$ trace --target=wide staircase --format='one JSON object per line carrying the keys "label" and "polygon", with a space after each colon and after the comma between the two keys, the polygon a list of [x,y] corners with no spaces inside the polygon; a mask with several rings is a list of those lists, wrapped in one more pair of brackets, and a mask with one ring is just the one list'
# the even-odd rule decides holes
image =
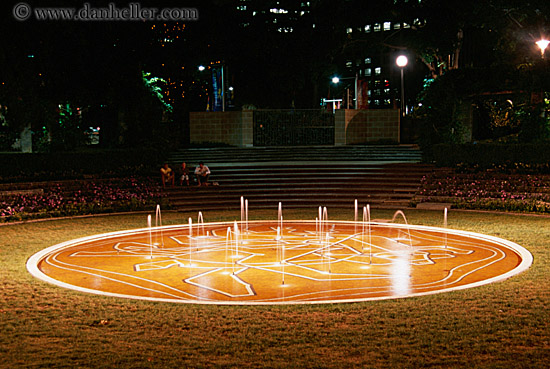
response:
{"label": "wide staircase", "polygon": [[178,169],[182,162],[186,162],[191,172],[201,160],[211,169],[210,186],[197,187],[191,178],[191,187],[176,185],[165,190],[172,208],[184,211],[194,211],[218,209],[239,209],[241,195],[249,201],[249,208],[276,208],[281,201],[285,208],[298,207],[350,207],[357,198],[361,207],[369,203],[371,207],[400,209],[409,207],[411,200],[418,188],[422,177],[432,170],[431,166],[420,163],[421,153],[417,147],[409,145],[386,146],[315,147],[247,148],[183,149],[173,153],[168,162],[173,169]]}

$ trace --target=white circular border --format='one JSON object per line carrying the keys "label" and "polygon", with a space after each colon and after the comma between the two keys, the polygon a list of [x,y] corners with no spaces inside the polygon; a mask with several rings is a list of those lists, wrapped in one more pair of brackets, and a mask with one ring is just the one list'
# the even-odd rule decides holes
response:
{"label": "white circular border", "polygon": [[[505,247],[519,254],[521,259],[520,264],[513,269],[503,274],[484,280],[464,285],[425,292],[420,292],[398,296],[384,296],[368,298],[336,300],[275,302],[218,301],[179,300],[138,296],[107,292],[77,286],[56,280],[45,274],[38,268],[38,264],[47,254],[83,243],[96,240],[148,232],[149,228],[119,231],[101,234],[75,239],[51,246],[36,253],[27,260],[26,267],[30,274],[41,280],[57,286],[81,292],[113,297],[141,300],[176,303],[219,305],[293,305],[326,304],[360,302],[404,298],[429,295],[471,288],[502,281],[527,270],[533,264],[533,256],[527,249],[513,242],[501,238],[473,232],[428,226],[371,222],[370,225],[392,228],[402,228],[426,231],[434,231],[463,236],[475,239],[489,241]],[[327,221],[331,224],[362,225],[364,222],[342,221]],[[189,227],[185,224],[166,226],[153,228],[159,230]],[[210,226],[233,225],[235,222],[215,222],[204,224]],[[300,220],[285,220],[285,223],[314,223],[314,221]],[[257,224],[268,223],[277,221],[250,221],[249,224]]]}

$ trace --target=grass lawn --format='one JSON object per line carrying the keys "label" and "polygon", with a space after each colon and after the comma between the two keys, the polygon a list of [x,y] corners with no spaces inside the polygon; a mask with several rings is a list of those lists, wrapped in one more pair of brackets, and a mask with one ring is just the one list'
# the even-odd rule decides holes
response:
{"label": "grass lawn", "polygon": [[[534,256],[533,266],[527,271],[505,281],[472,289],[413,298],[346,304],[287,306],[213,306],[140,301],[91,295],[60,288],[35,279],[26,271],[25,262],[34,253],[53,244],[88,235],[146,226],[146,214],[118,215],[48,221],[0,226],[0,367],[129,367],[133,368],[188,367],[354,368],[359,367],[388,368],[457,367],[510,368],[547,368],[550,356],[550,218],[538,216],[450,211],[448,227],[488,234],[511,240],[527,248]],[[443,225],[443,212],[411,211],[405,212],[410,223],[437,226]],[[163,225],[185,223],[190,216],[196,219],[198,214],[163,213]],[[239,212],[204,212],[205,221],[238,220]],[[317,209],[284,210],[284,219],[315,218]],[[348,209],[328,209],[329,219],[353,220],[353,208]],[[276,211],[253,211],[249,219],[276,219]],[[373,210],[373,218],[390,218],[393,212]]]}

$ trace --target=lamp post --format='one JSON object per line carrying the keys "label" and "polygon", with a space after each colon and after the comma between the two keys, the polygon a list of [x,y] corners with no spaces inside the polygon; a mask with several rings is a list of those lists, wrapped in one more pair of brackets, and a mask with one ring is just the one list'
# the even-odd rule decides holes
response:
{"label": "lamp post", "polygon": [[[545,39],[542,39],[536,42],[536,43],[539,48],[540,48],[541,52],[541,58],[545,60],[545,49],[549,46],[550,42],[550,41]],[[546,118],[547,114],[547,112],[543,106],[541,116],[545,118]],[[540,98],[541,102],[544,101],[544,93],[542,89],[542,87],[540,93]],[[546,65],[545,67],[545,72],[546,70]]]}
{"label": "lamp post", "polygon": [[542,39],[536,42],[536,43],[539,48],[540,48],[541,52],[541,57],[544,59],[545,50],[548,46],[550,43],[550,41],[549,41],[545,39]]}
{"label": "lamp post", "polygon": [[[350,77],[340,78],[336,76],[335,75],[332,79],[332,83],[337,84],[342,80],[350,79],[354,79],[355,81],[355,101],[354,108],[357,109],[358,109],[358,74],[356,73],[355,77]],[[349,105],[348,103],[348,107],[349,109]]]}
{"label": "lamp post", "polygon": [[400,68],[401,72],[401,114],[403,118],[405,115],[405,110],[404,89],[404,68],[408,63],[408,59],[405,55],[401,55],[397,57],[396,62],[397,66]]}

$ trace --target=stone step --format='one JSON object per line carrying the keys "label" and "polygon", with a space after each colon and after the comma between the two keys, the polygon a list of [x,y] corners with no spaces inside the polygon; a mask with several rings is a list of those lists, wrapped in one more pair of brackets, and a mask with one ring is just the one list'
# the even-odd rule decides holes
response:
{"label": "stone step", "polygon": [[212,171],[209,182],[216,182],[220,186],[167,188],[165,191],[173,208],[185,210],[226,209],[239,209],[241,195],[248,199],[250,207],[276,208],[280,201],[287,207],[320,206],[352,206],[356,199],[362,204],[398,209],[408,207],[421,182],[422,177],[433,170],[432,166],[419,163],[421,153],[416,146],[348,146],[345,147],[319,147],[251,148],[187,149],[178,151],[171,156],[172,168],[177,170],[180,162],[185,161],[192,172],[198,160],[204,161]]}
{"label": "stone step", "polygon": [[[249,210],[258,209],[277,209],[280,201],[283,208],[308,208],[306,207],[317,208],[320,206],[338,208],[346,207],[353,208],[355,199],[353,198],[346,199],[346,201],[331,199],[319,199],[315,200],[297,197],[297,198],[281,200],[269,199],[248,199],[248,206]],[[220,201],[215,204],[209,203],[190,202],[174,208],[179,211],[194,211],[217,210],[236,210],[240,209],[240,198],[235,199],[229,199]],[[380,199],[356,199],[361,207],[368,205],[372,208],[405,209],[410,207],[409,201],[396,201]]]}
{"label": "stone step", "polygon": [[330,161],[334,160],[343,161],[390,161],[419,162],[422,156],[421,151],[414,145],[374,145],[370,146],[349,146],[337,147],[333,146],[313,147],[256,148],[193,148],[177,150],[170,155],[169,163],[178,163],[182,161],[195,164],[200,160],[210,164],[219,162],[224,163],[254,162],[285,161],[295,162],[304,161]]}

